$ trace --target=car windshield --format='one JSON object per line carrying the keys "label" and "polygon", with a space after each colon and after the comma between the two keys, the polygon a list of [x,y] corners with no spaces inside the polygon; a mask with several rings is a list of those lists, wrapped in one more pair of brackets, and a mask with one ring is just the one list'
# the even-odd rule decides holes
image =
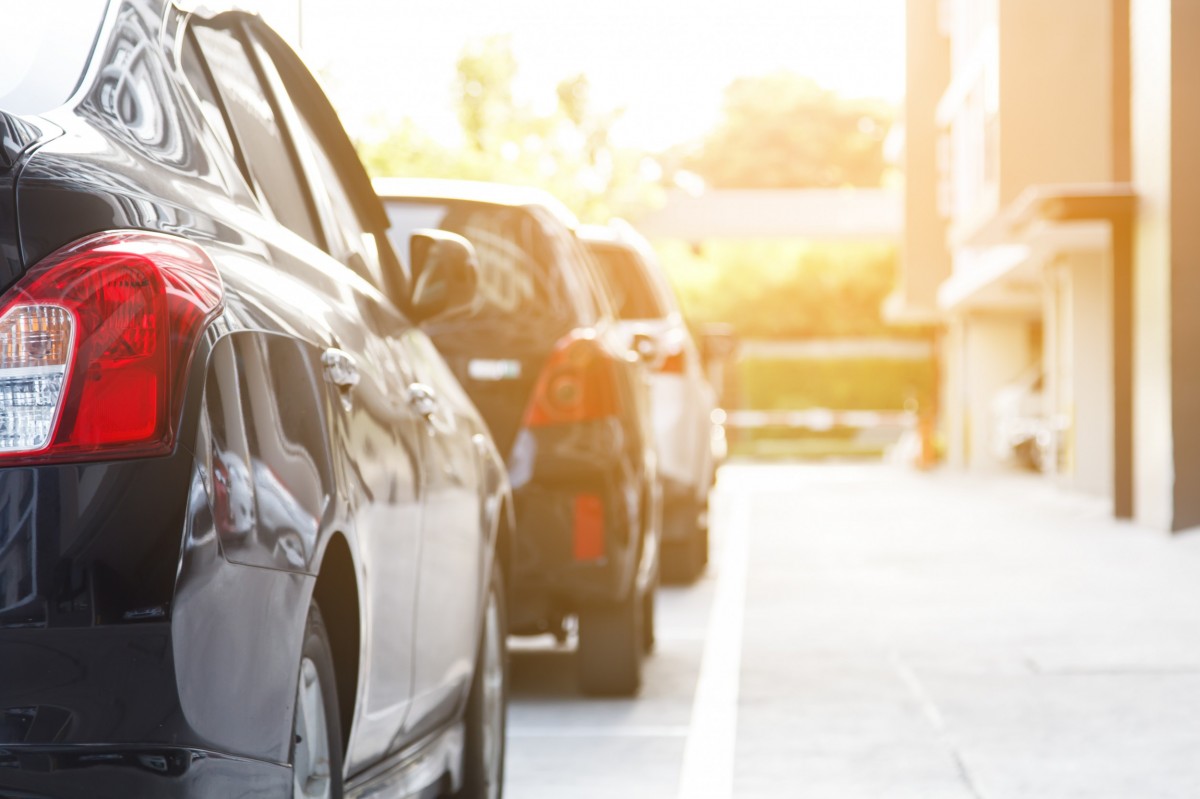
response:
{"label": "car windshield", "polygon": [[658,319],[666,317],[668,312],[651,282],[644,267],[634,254],[626,248],[597,244],[589,244],[589,248],[598,263],[606,281],[610,296],[621,319]]}
{"label": "car windshield", "polygon": [[0,50],[0,110],[14,114],[25,115],[44,113],[64,103],[75,89],[90,55],[109,0],[56,0],[52,2],[5,3],[3,10],[4,43]]}
{"label": "car windshield", "polygon": [[478,306],[474,317],[501,320],[562,317],[573,306],[560,271],[555,268],[550,244],[540,227],[539,221],[522,208],[466,202],[431,200],[393,200],[385,202],[390,223],[389,234],[398,253],[408,253],[411,233],[419,228],[437,228],[460,234],[469,240],[476,250],[479,266]]}

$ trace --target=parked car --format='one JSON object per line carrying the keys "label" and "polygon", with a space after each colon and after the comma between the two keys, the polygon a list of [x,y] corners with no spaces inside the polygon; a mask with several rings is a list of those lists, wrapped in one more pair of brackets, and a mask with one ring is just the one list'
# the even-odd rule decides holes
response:
{"label": "parked car", "polygon": [[[461,234],[474,244],[481,266],[476,306],[469,312],[429,326],[429,334],[481,412],[507,462],[515,500],[516,517],[509,597],[510,630],[517,634],[566,633],[566,621],[573,616],[579,621],[579,676],[582,690],[595,694],[631,694],[639,688],[642,657],[653,642],[660,507],[656,460],[644,369],[620,332],[593,263],[574,233],[576,221],[554,197],[536,190],[471,182],[397,179],[375,181],[389,214],[394,243],[403,250],[412,231],[432,226]],[[418,268],[410,279],[423,280]]]}
{"label": "parked car", "polygon": [[579,233],[601,269],[615,307],[626,345],[639,351],[649,367],[654,429],[658,455],[658,472],[663,488],[663,531],[661,553],[663,578],[685,582],[696,580],[708,562],[708,496],[715,479],[716,458],[724,452],[723,428],[714,422],[715,394],[705,375],[699,352],[680,310],[677,299],[648,242],[626,223],[617,221],[607,226],[587,226]]}
{"label": "parked car", "polygon": [[481,419],[416,322],[431,323],[469,302],[473,276],[467,243],[436,231],[419,237],[422,281],[411,290],[390,281],[396,259],[386,239],[387,218],[333,110],[297,56],[256,17],[242,13],[188,14],[168,0],[80,0],[66,14],[59,4],[27,4],[21,14],[25,47],[0,50],[0,577],[0,795],[27,797],[292,797],[455,792],[461,796],[498,796],[502,785],[506,670],[502,553],[510,523],[506,471]]}

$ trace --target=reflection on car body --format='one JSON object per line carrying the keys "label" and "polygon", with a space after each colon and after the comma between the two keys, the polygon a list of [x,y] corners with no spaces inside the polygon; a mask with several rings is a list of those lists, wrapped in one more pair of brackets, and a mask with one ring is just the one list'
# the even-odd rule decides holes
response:
{"label": "reflection on car body", "polygon": [[[386,238],[386,216],[332,108],[299,58],[259,18],[237,11],[185,11],[169,0],[78,0],[71,15],[51,4],[30,5],[23,16],[38,47],[0,50],[0,108],[0,568],[0,794],[27,796],[294,796],[314,787],[347,796],[403,786],[401,793],[487,795],[502,780],[505,685],[503,573],[511,528],[511,501],[504,466],[480,417],[418,325],[461,310],[471,297],[434,279],[424,289],[455,299],[420,315]],[[412,401],[419,385],[428,408]]]}

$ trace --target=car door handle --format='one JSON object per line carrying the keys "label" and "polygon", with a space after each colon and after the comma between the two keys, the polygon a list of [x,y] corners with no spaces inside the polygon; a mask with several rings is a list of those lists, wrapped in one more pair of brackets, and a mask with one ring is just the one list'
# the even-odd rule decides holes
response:
{"label": "car door handle", "polygon": [[359,370],[355,360],[349,353],[337,348],[329,348],[321,356],[325,379],[342,391],[348,391],[358,385],[360,378]]}
{"label": "car door handle", "polygon": [[427,420],[432,421],[438,412],[438,399],[435,391],[427,385],[418,382],[408,385],[408,402],[415,412]]}

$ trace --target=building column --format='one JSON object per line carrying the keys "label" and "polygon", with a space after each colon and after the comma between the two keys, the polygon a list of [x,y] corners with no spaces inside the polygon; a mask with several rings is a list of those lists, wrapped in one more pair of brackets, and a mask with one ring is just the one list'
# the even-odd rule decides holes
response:
{"label": "building column", "polygon": [[1066,439],[1069,453],[1066,465],[1065,484],[1072,489],[1107,497],[1113,496],[1114,428],[1111,287],[1109,258],[1103,252],[1071,253],[1062,259],[1059,267],[1068,310],[1062,323],[1067,326],[1064,344],[1069,351],[1070,371],[1066,376],[1068,401],[1063,411],[1068,422]]}
{"label": "building column", "polygon": [[1159,529],[1179,530],[1200,525],[1200,311],[1200,147],[1200,101],[1194,82],[1200,71],[1200,4],[1192,0],[1130,0],[1132,172],[1140,203],[1134,233],[1134,508],[1137,520]]}

